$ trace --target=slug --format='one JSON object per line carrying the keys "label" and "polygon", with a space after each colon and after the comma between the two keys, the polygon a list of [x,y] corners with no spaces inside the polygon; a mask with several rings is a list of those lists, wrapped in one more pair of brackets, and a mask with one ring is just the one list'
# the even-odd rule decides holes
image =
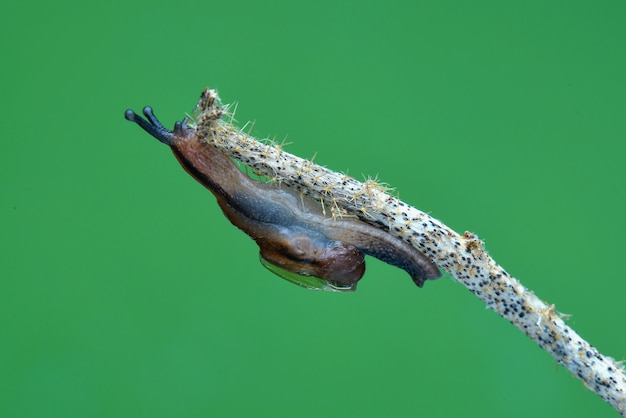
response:
{"label": "slug", "polygon": [[441,274],[436,266],[426,256],[404,241],[380,229],[356,219],[333,219],[325,217],[319,204],[288,189],[280,189],[274,184],[254,180],[240,170],[231,159],[198,135],[195,130],[187,126],[187,119],[176,123],[172,132],[164,127],[156,117],[150,107],[143,108],[144,119],[130,109],[125,112],[126,119],[137,124],[156,139],[169,146],[179,162],[186,171],[213,194],[226,217],[236,226],[256,241],[260,249],[260,258],[263,265],[273,272],[294,283],[311,289],[333,291],[354,291],[365,270],[364,254],[372,256],[406,271],[418,287],[422,287],[425,280],[438,278]]}

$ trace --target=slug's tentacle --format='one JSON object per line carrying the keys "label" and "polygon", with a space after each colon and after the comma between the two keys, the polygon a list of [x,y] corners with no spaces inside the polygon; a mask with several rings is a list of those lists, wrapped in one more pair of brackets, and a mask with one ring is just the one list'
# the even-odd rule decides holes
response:
{"label": "slug's tentacle", "polygon": [[176,134],[182,133],[183,128],[181,122],[176,123],[174,131],[171,131],[164,127],[156,117],[153,112],[152,108],[149,106],[143,107],[143,114],[146,116],[147,120],[143,119],[132,110],[131,109],[125,110],[125,118],[128,120],[137,124],[148,133],[163,143],[170,146],[172,145]]}

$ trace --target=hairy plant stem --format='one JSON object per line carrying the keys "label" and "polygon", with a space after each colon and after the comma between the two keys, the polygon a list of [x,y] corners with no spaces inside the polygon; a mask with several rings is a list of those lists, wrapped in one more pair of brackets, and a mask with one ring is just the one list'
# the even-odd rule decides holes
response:
{"label": "hairy plant stem", "polygon": [[602,354],[582,338],[563,321],[553,305],[547,304],[510,275],[488,255],[481,240],[471,233],[458,234],[436,219],[386,193],[387,189],[374,181],[360,182],[348,176],[328,169],[283,151],[281,146],[270,141],[260,142],[234,126],[228,116],[228,107],[219,105],[216,90],[206,90],[188,124],[221,152],[250,167],[258,174],[270,178],[284,186],[292,188],[320,202],[331,216],[355,216],[407,241],[466,287],[490,308],[509,321],[548,352],[562,365],[583,381],[584,385],[613,406],[622,416],[626,416],[626,377],[622,363]]}

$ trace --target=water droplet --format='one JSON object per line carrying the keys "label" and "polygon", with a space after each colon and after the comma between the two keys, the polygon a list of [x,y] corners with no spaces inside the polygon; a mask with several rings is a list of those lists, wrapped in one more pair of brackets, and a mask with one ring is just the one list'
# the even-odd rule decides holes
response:
{"label": "water droplet", "polygon": [[300,274],[286,270],[271,263],[260,255],[260,261],[263,266],[273,273],[286,280],[297,285],[311,290],[335,292],[351,292],[356,290],[356,283],[349,285],[345,285],[329,281],[313,276]]}

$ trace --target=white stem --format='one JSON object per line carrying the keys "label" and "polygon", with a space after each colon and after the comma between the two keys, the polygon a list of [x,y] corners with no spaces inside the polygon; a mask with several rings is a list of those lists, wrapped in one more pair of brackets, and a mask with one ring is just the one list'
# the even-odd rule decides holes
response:
{"label": "white stem", "polygon": [[[360,182],[346,175],[335,172],[283,151],[280,146],[271,142],[261,143],[221,118],[226,108],[200,101],[197,113],[190,124],[221,152],[252,168],[255,172],[301,192],[322,203],[333,216],[352,215],[386,230],[390,233],[407,241],[466,287],[489,307],[516,326],[580,379],[587,387],[613,406],[622,416],[626,416],[626,375],[622,364],[602,354],[582,338],[562,320],[554,307],[541,300],[509,274],[488,255],[481,240],[469,232],[460,235],[439,221],[386,193],[386,189],[374,181]],[[209,90],[203,95],[217,99],[217,91]]]}

